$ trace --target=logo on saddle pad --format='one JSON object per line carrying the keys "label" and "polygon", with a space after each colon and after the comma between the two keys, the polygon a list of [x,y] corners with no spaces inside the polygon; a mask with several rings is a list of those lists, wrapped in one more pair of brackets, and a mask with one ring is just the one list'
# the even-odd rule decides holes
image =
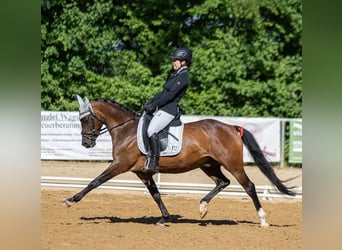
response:
{"label": "logo on saddle pad", "polygon": [[[182,145],[182,141],[184,124],[180,119],[180,114],[171,122],[171,124],[160,132],[159,131],[160,149],[160,156],[172,156],[176,155],[180,152]],[[148,146],[147,129],[150,122],[153,116],[144,113],[141,117],[138,124],[137,131],[137,141],[139,149],[145,156],[148,152],[147,148]]]}

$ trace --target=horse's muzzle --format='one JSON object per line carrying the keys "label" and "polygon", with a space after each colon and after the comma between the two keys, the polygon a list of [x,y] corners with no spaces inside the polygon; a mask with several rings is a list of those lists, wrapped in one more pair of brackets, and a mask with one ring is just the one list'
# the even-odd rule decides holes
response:
{"label": "horse's muzzle", "polygon": [[83,140],[82,142],[82,146],[84,146],[86,148],[93,148],[96,144],[95,140]]}

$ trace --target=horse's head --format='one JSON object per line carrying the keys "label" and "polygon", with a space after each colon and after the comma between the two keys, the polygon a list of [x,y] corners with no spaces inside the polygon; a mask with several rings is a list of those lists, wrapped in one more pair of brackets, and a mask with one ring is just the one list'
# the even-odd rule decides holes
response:
{"label": "horse's head", "polygon": [[86,96],[84,102],[81,97],[77,95],[77,98],[80,106],[79,109],[79,118],[81,122],[81,126],[82,130],[81,132],[82,138],[82,145],[87,148],[91,148],[95,146],[96,144],[96,140],[97,138],[100,134],[103,123],[100,119],[98,119],[94,113],[92,106],[87,97]]}

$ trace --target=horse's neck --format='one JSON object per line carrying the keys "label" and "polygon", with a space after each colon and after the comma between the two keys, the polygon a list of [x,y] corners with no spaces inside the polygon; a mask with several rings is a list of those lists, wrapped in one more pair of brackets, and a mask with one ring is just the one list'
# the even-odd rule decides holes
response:
{"label": "horse's neck", "polygon": [[121,145],[123,145],[130,142],[130,138],[132,138],[136,133],[137,124],[137,120],[135,119],[135,115],[125,110],[123,111],[109,112],[106,116],[105,121],[107,128],[108,129],[113,141]]}
{"label": "horse's neck", "polygon": [[105,120],[111,123],[116,123],[118,124],[126,121],[127,120],[131,119],[134,116],[123,112],[109,112],[105,114]]}
{"label": "horse's neck", "polygon": [[103,114],[104,118],[104,120],[107,126],[117,126],[126,122],[129,120],[134,118],[134,114],[129,111],[117,106],[115,105],[117,104],[110,104],[106,106],[104,105],[102,105],[101,112]]}

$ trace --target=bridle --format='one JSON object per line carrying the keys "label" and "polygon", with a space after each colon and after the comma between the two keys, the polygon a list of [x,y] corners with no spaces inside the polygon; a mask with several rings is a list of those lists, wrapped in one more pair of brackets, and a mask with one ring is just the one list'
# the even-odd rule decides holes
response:
{"label": "bridle", "polygon": [[81,135],[91,140],[91,141],[95,141],[98,136],[117,128],[122,126],[130,121],[138,119],[137,117],[133,117],[119,124],[109,128],[107,126],[103,128],[101,128],[99,132],[96,132],[95,127],[95,119],[102,123],[103,124],[105,124],[105,122],[100,119],[95,115],[91,109],[87,109],[90,114],[92,127],[91,131],[87,132],[83,131],[82,129],[81,134]]}

